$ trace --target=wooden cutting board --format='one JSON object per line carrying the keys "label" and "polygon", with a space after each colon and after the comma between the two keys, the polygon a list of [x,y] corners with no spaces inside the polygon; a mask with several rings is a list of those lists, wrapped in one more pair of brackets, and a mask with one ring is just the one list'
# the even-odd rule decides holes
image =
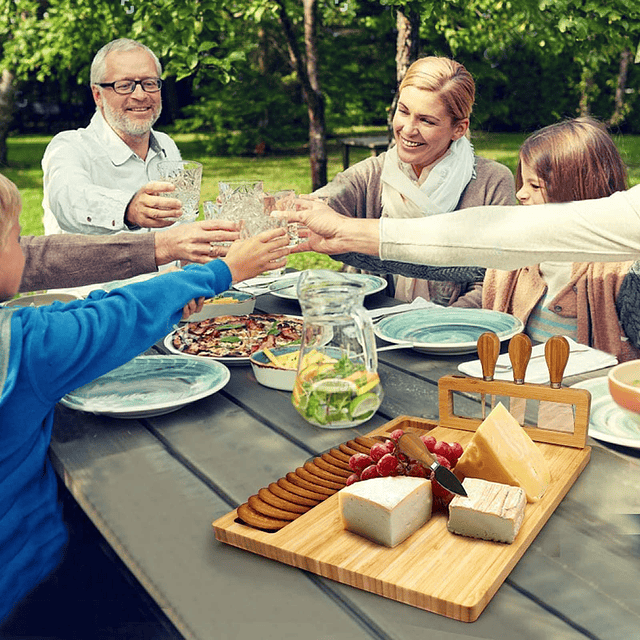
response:
{"label": "wooden cutting board", "polygon": [[[579,448],[547,443],[537,443],[550,465],[552,481],[541,501],[527,504],[523,524],[514,542],[510,545],[467,538],[450,533],[446,528],[447,515],[436,512],[427,524],[395,548],[389,549],[343,529],[336,492],[276,531],[266,531],[244,524],[235,510],[213,522],[216,539],[220,541],[328,578],[460,621],[471,622],[476,620],[515,565],[522,556],[589,461],[591,447]],[[422,434],[429,432],[439,440],[460,442],[464,448],[474,434],[470,430],[439,426],[434,422],[412,417],[402,416],[373,431],[369,435],[386,435],[397,428]]]}

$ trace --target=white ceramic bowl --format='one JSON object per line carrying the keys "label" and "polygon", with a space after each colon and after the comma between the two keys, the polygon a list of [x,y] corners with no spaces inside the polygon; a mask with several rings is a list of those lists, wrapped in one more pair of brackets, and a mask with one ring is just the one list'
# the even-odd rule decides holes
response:
{"label": "white ceramic bowl", "polygon": [[[250,356],[250,362],[257,381],[263,385],[272,388],[285,391],[292,391],[294,386],[297,372],[297,368],[289,369],[278,368],[269,359],[263,351],[258,351]],[[300,345],[292,345],[270,349],[271,353],[275,356],[294,352],[300,350]]]}
{"label": "white ceramic bowl", "polygon": [[640,360],[632,360],[617,365],[610,370],[608,374],[608,383],[610,395],[616,404],[630,417],[640,425]]}
{"label": "white ceramic bowl", "polygon": [[256,300],[255,296],[248,293],[233,290],[229,290],[205,301],[202,311],[191,315],[188,319],[189,322],[196,322],[210,318],[227,315],[247,315],[254,311]]}
{"label": "white ceramic bowl", "polygon": [[3,306],[44,306],[49,305],[56,301],[64,302],[68,302],[80,299],[80,297],[71,293],[55,292],[45,293],[30,294],[5,302]]}

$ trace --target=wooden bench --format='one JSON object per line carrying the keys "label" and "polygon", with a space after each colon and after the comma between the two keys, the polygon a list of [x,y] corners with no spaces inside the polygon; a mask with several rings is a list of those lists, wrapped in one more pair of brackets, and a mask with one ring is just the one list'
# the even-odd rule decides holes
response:
{"label": "wooden bench", "polygon": [[343,169],[347,169],[349,166],[349,153],[351,147],[366,148],[371,149],[371,155],[375,157],[381,152],[387,150],[389,143],[389,138],[386,136],[374,136],[354,137],[341,139],[343,155]]}

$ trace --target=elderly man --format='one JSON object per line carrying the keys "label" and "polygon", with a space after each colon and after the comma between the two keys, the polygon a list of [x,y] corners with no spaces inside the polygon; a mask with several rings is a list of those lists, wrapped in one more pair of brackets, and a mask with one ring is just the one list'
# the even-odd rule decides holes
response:
{"label": "elderly man", "polygon": [[157,56],[147,47],[130,39],[119,39],[106,44],[94,57],[91,68],[91,89],[97,109],[88,127],[60,133],[54,137],[46,149],[42,162],[44,174],[44,225],[46,234],[61,233],[110,234],[128,230],[149,230],[168,226],[180,212],[181,204],[178,199],[162,197],[159,193],[173,191],[172,185],[154,180],[160,160],[180,160],[180,152],[169,136],[151,129],[161,113],[162,68]]}

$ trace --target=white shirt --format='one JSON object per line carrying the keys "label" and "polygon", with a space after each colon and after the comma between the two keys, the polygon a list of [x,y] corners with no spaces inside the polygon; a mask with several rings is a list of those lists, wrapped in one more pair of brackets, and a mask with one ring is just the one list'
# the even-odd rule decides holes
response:
{"label": "white shirt", "polygon": [[59,133],[51,141],[45,151],[42,162],[44,177],[43,220],[46,235],[60,233],[111,234],[128,230],[124,220],[126,208],[135,193],[144,185],[157,178],[157,163],[164,159],[177,160],[181,159],[178,148],[168,135],[152,130],[149,151],[145,160],[140,159],[106,122],[100,112],[96,111],[88,127]]}
{"label": "white shirt", "polygon": [[479,265],[494,269],[510,270],[547,261],[584,262],[602,262],[636,260],[640,259],[640,184],[605,198],[568,203],[557,203],[527,206],[491,206],[475,207],[419,219],[381,218],[379,256],[383,259],[440,266],[464,266]]}

